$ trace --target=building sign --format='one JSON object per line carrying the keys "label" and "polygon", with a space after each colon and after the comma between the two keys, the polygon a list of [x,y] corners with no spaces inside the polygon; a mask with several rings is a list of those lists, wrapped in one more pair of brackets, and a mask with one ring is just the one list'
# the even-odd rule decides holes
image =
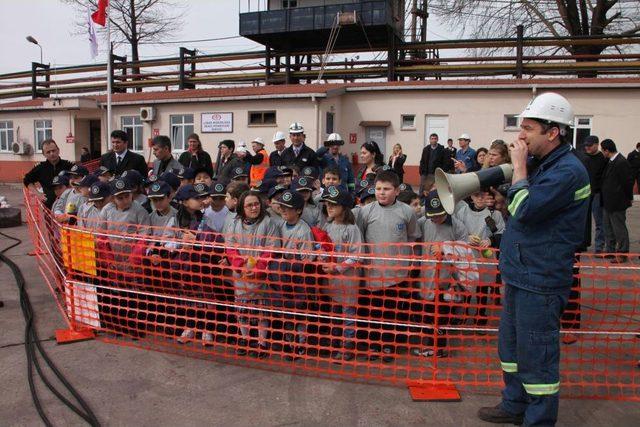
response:
{"label": "building sign", "polygon": [[75,141],[75,139],[72,133],[70,131],[69,133],[66,137],[66,143],[73,144]]}
{"label": "building sign", "polygon": [[349,136],[349,142],[352,144],[356,144],[357,142],[357,133],[350,133]]}
{"label": "building sign", "polygon": [[153,128],[152,135],[154,137],[159,136],[160,134],[160,129],[158,128]]}
{"label": "building sign", "polygon": [[233,132],[233,112],[216,112],[214,113],[201,113],[201,133],[229,133]]}

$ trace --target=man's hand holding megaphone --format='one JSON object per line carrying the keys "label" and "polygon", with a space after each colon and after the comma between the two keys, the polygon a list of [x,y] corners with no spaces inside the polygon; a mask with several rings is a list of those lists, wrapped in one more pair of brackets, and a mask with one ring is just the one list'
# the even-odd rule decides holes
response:
{"label": "man's hand holding megaphone", "polygon": [[513,168],[513,172],[512,183],[514,183],[527,178],[527,163],[529,152],[527,142],[523,139],[518,139],[509,145],[509,150]]}

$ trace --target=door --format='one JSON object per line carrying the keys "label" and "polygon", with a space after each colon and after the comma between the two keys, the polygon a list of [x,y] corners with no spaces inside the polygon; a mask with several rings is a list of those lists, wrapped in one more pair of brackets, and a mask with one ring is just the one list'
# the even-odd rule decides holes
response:
{"label": "door", "polygon": [[383,161],[387,162],[386,161],[386,127],[365,127],[365,141],[375,141],[378,145],[383,155]]}
{"label": "door", "polygon": [[446,146],[446,142],[448,138],[449,132],[448,128],[449,128],[448,116],[438,115],[427,115],[425,122],[425,129],[424,146],[429,145],[429,136],[433,133],[437,134],[439,138],[439,144]]}
{"label": "door", "polygon": [[[101,120],[89,120],[89,148],[91,155],[93,159],[100,157],[101,153]],[[107,142],[107,146],[109,146],[109,142]]]}

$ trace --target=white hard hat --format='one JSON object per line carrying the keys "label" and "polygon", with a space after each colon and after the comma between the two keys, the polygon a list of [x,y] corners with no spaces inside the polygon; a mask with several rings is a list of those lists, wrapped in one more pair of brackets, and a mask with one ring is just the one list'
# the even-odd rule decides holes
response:
{"label": "white hard hat", "polygon": [[258,144],[264,145],[264,142],[262,138],[261,137],[257,137],[252,140],[252,142],[260,143]]}
{"label": "white hard hat", "polygon": [[284,133],[280,131],[277,131],[273,136],[272,142],[274,142],[282,140],[286,140],[286,137]]}
{"label": "white hard hat", "polygon": [[465,140],[471,140],[470,136],[468,135],[470,134],[464,133],[462,134],[458,137],[458,140],[464,139]]}
{"label": "white hard hat", "polygon": [[245,142],[244,141],[240,141],[237,146],[235,150],[235,152],[248,152],[248,150]]}
{"label": "white hard hat", "polygon": [[566,98],[556,93],[549,92],[540,95],[533,99],[519,116],[521,118],[527,118],[543,120],[569,126],[572,126],[574,122],[574,115],[572,107]]}
{"label": "white hard hat", "polygon": [[304,133],[304,129],[301,123],[297,122],[294,122],[290,125],[289,129],[289,133],[292,134]]}
{"label": "white hard hat", "polygon": [[325,141],[325,145],[327,146],[332,145],[343,145],[344,141],[341,136],[337,133],[331,133],[327,138]]}

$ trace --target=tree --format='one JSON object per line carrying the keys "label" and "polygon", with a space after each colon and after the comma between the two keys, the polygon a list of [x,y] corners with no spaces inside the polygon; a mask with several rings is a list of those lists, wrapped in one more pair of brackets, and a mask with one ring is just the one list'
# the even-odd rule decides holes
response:
{"label": "tree", "polygon": [[[130,45],[131,51],[131,61],[139,61],[139,46],[142,44],[161,41],[172,38],[178,30],[182,27],[185,9],[175,1],[171,0],[110,0],[111,16],[107,17],[111,20],[111,41],[115,43],[125,43]],[[78,17],[76,24],[78,28],[77,34],[86,36],[87,7],[92,11],[97,10],[97,0],[61,0],[65,3],[73,5],[77,9]],[[98,32],[106,38],[106,28],[98,27]],[[134,65],[131,70],[133,74],[139,74],[140,68]]]}
{"label": "tree", "polygon": [[[546,36],[565,37],[615,35],[628,36],[640,33],[640,1],[636,0],[430,0],[429,11],[435,14],[445,23],[451,25],[452,30],[458,30],[460,36],[471,36],[479,38],[514,37],[516,25],[523,24],[526,37]],[[584,54],[598,55],[609,48],[620,50],[616,45],[569,45],[562,47],[556,47],[545,50],[557,52],[564,48],[573,55]]]}

